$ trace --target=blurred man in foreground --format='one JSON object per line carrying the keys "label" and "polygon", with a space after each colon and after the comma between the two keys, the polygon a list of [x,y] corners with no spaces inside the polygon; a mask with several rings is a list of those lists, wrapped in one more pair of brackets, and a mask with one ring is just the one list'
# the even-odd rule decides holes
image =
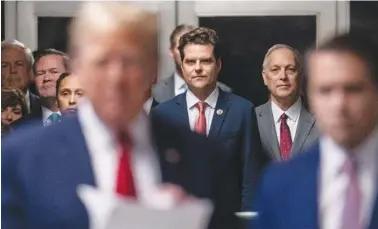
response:
{"label": "blurred man in foreground", "polygon": [[308,64],[309,75],[308,88],[310,105],[317,117],[317,124],[322,134],[319,141],[305,153],[298,156],[289,161],[270,166],[263,178],[255,209],[259,214],[256,227],[265,229],[272,228],[278,229],[299,228],[348,229],[366,228],[373,229],[378,228],[378,200],[377,195],[378,177],[378,74],[376,63],[378,50],[377,44],[359,35],[342,35],[327,42],[310,53]]}
{"label": "blurred man in foreground", "polygon": [[[157,72],[157,15],[146,11],[126,2],[86,2],[80,10],[70,29],[70,49],[72,53],[72,74],[78,76],[87,98],[78,105],[78,115],[46,128],[29,129],[17,135],[11,136],[2,144],[2,228],[12,229],[17,228],[60,229],[58,228],[81,229],[89,228],[88,215],[76,192],[78,187],[83,184],[95,186],[99,190],[109,194],[116,194],[122,198],[134,198],[142,204],[153,205],[155,194],[163,192],[176,204],[191,195],[206,198],[213,198],[221,187],[221,177],[215,177],[215,162],[212,152],[205,144],[205,140],[188,131],[183,139],[169,139],[154,129],[150,130],[147,115],[142,111],[146,93],[151,87]],[[198,137],[197,144],[205,146],[199,150],[188,144],[177,144],[177,142]],[[155,142],[158,148],[153,147]]]}

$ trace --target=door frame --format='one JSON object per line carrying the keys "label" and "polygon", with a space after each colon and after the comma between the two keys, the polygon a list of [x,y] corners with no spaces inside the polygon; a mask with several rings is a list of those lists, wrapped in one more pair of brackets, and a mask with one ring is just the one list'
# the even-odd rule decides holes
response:
{"label": "door frame", "polygon": [[304,15],[302,16],[312,15],[317,16],[317,32],[316,43],[318,44],[332,36],[349,31],[350,25],[349,1],[322,1],[321,3],[314,1],[231,1],[181,1],[177,2],[178,20],[178,24],[192,24],[198,26],[198,18],[201,17],[228,16],[281,16]]}
{"label": "door frame", "polygon": [[[12,2],[5,2],[6,6],[6,20],[7,24],[6,29],[6,39],[16,39],[23,43],[34,52],[38,47],[38,17],[73,17],[82,2],[78,1],[14,1]],[[174,64],[169,56],[169,36],[176,25],[175,2],[171,1],[139,1],[134,3],[142,6],[142,7],[159,13],[159,20],[158,24],[159,32],[159,50],[164,50],[159,52],[159,75],[169,75],[174,68]]]}

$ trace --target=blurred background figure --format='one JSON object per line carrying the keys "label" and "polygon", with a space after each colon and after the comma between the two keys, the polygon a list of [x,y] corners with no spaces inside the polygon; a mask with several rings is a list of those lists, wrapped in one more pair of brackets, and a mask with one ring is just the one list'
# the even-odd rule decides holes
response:
{"label": "blurred background figure", "polygon": [[41,106],[35,110],[31,113],[19,120],[13,124],[14,128],[18,128],[30,123],[35,122],[39,123],[42,126],[46,126],[55,123],[59,121],[61,115],[58,106],[56,95],[56,83],[58,79],[61,74],[68,71],[69,61],[67,54],[54,49],[39,50],[37,57],[33,66],[33,72],[35,76],[35,85],[39,95],[40,101]]}
{"label": "blurred background figure", "polygon": [[57,96],[56,94],[59,109],[62,115],[66,115],[75,114],[77,109],[77,104],[79,99],[84,96],[84,92],[83,88],[80,84],[78,77],[69,73],[65,73],[61,74],[57,81],[56,86],[56,90]]}
{"label": "blurred background figure", "polygon": [[29,87],[34,80],[32,68],[34,63],[34,59],[31,51],[21,43],[16,40],[7,40],[1,42],[1,60],[2,64],[1,77],[1,88],[9,88],[20,89],[24,93],[25,101],[27,108],[28,113],[36,111],[40,109],[40,103],[38,97],[30,92]]}
{"label": "blurred background figure", "polygon": [[308,83],[309,103],[317,118],[317,125],[321,133],[320,140],[302,154],[285,163],[273,164],[264,174],[256,204],[256,209],[259,213],[257,220],[257,228],[273,228],[277,229],[296,228],[350,229],[363,228],[373,229],[378,228],[378,111],[378,70],[376,63],[378,52],[377,40],[370,40],[365,30],[358,34],[338,36],[323,44],[310,53],[308,61]]}
{"label": "blurred background figure", "polygon": [[11,129],[10,126],[13,122],[18,120],[24,116],[28,113],[27,107],[24,99],[25,99],[24,95],[21,90],[17,89],[2,89],[1,92],[1,107],[2,105],[1,117],[2,133],[9,131]]}
{"label": "blurred background figure", "polygon": [[[194,25],[181,24],[176,27],[173,31],[170,36],[170,45],[169,54],[175,64],[175,72],[169,77],[164,78],[155,85],[153,89],[153,95],[157,102],[161,103],[166,101],[186,91],[187,89],[187,85],[183,77],[181,67],[181,59],[180,54],[178,48],[179,44],[179,40],[182,35],[196,28]],[[223,83],[218,82],[217,84],[222,90],[227,92],[231,92],[231,89]]]}

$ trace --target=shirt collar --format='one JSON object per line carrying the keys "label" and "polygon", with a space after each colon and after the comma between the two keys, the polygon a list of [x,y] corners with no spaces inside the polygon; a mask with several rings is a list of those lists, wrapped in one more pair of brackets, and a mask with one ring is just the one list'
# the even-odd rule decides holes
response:
{"label": "shirt collar", "polygon": [[[204,101],[207,105],[208,106],[214,109],[215,109],[218,97],[219,97],[219,88],[216,86],[212,93],[207,97]],[[187,101],[187,105],[189,109],[196,105],[196,104],[201,101],[189,90],[187,90],[186,97]]]}
{"label": "shirt collar", "polygon": [[176,71],[174,74],[174,83],[175,91],[177,91],[186,86],[186,82],[184,80]]}
{"label": "shirt collar", "polygon": [[60,115],[61,115],[61,112],[60,111],[56,112],[54,112],[47,108],[43,106],[41,106],[42,108],[42,118],[44,123],[46,122],[51,114],[56,113]]}
{"label": "shirt collar", "polygon": [[153,99],[151,96],[145,103],[144,102],[143,108],[147,115],[148,114],[149,114],[152,107]]}
{"label": "shirt collar", "polygon": [[291,120],[295,122],[296,122],[299,117],[301,111],[302,105],[301,98],[299,97],[295,103],[289,108],[285,111],[284,111],[273,102],[275,101],[271,101],[271,103],[273,115],[274,120],[276,123],[280,121],[280,118],[283,113],[285,113],[288,117]]}
{"label": "shirt collar", "polygon": [[[81,125],[85,134],[87,139],[94,139],[99,145],[103,145],[109,147],[114,147],[114,145],[118,145],[116,138],[110,129],[98,116],[95,111],[91,102],[87,99],[83,98],[78,107],[78,118]],[[145,145],[140,143],[151,142],[150,133],[150,123],[148,117],[144,111],[142,110],[138,116],[131,123],[129,126],[124,128],[127,129],[134,146],[142,147]]]}
{"label": "shirt collar", "polygon": [[326,174],[333,176],[337,175],[341,172],[348,153],[353,153],[357,159],[357,163],[363,166],[358,166],[363,169],[371,169],[367,167],[375,168],[375,165],[378,159],[378,141],[375,139],[378,139],[378,125],[371,134],[366,138],[364,142],[354,149],[348,152],[348,150],[340,146],[336,143],[328,136],[324,136],[320,138],[320,148],[322,153],[321,158],[322,163],[324,166]]}

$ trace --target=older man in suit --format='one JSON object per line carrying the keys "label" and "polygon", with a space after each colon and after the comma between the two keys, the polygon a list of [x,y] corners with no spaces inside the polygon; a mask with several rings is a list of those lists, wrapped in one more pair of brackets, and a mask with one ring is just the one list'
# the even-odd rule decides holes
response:
{"label": "older man in suit", "polygon": [[16,40],[7,40],[1,42],[1,59],[2,63],[1,80],[1,84],[2,88],[16,88],[21,90],[25,95],[25,102],[27,106],[28,113],[37,112],[41,109],[41,105],[38,97],[30,92],[28,88],[31,82],[34,81],[32,68],[34,63],[34,59],[31,51],[20,42]]}
{"label": "older man in suit", "polygon": [[[194,29],[195,27],[191,25],[181,24],[176,27],[173,31],[170,36],[170,46],[169,53],[173,60],[175,64],[175,73],[171,76],[162,79],[154,86],[153,91],[153,96],[159,103],[164,102],[186,91],[188,87],[182,75],[180,54],[178,49],[178,45],[180,37],[184,34]],[[222,90],[227,92],[231,92],[231,88],[221,82],[217,82],[217,84]]]}
{"label": "older man in suit", "polygon": [[[155,193],[164,193],[176,203],[189,195],[212,199],[215,205],[215,214],[208,228],[231,228],[223,226],[233,214],[227,203],[226,193],[222,193],[222,178],[217,170],[219,163],[213,158],[216,154],[203,138],[189,131],[180,131],[182,135],[173,137],[164,135],[155,126],[162,120],[156,119],[151,123],[143,111],[143,105],[156,75],[158,46],[157,15],[126,2],[86,2],[80,10],[70,29],[70,48],[73,52],[72,59],[72,74],[79,76],[80,82],[86,94],[86,98],[78,106],[77,116],[69,117],[60,123],[43,128],[32,128],[9,137],[2,143],[1,162],[2,175],[1,216],[2,228],[13,229],[23,228],[40,229],[83,229],[90,228],[88,214],[77,193],[78,187],[83,184],[95,186],[98,190],[124,198],[134,198],[142,204],[152,204]],[[164,131],[172,129],[168,125]]]}
{"label": "older man in suit", "polygon": [[[218,146],[224,150],[218,155],[218,159],[224,166],[223,186],[222,189],[227,190],[228,194],[226,198],[229,205],[234,211],[239,211],[242,204],[246,203],[247,198],[252,190],[249,187],[249,183],[253,175],[246,169],[245,164],[251,164],[250,159],[252,159],[254,154],[258,154],[260,147],[256,117],[253,104],[246,100],[236,95],[224,91],[216,85],[218,74],[221,68],[221,61],[219,41],[215,31],[204,27],[200,27],[185,34],[180,38],[179,48],[182,61],[182,70],[184,78],[188,85],[188,89],[185,93],[181,94],[170,100],[157,106],[152,112],[152,116],[156,116],[166,120],[166,122],[176,126],[178,130],[185,128],[204,135],[208,138],[210,142]],[[228,228],[234,228],[235,224],[229,224]],[[165,129],[165,125],[161,125],[159,129]]]}
{"label": "older man in suit", "polygon": [[278,44],[271,47],[266,54],[263,63],[263,69],[262,74],[264,82],[270,93],[270,100],[266,103],[256,108],[257,117],[260,134],[265,155],[268,161],[278,161],[285,160],[297,153],[305,149],[318,138],[318,131],[315,124],[315,116],[307,110],[300,95],[301,75],[302,68],[299,53],[293,48],[287,45],[282,44]]}
{"label": "older man in suit", "polygon": [[317,124],[321,133],[319,140],[316,144],[290,160],[282,163],[275,163],[269,167],[263,177],[254,210],[259,214],[253,228],[262,229],[274,228],[281,229],[321,228],[326,229],[353,229],[360,228],[373,229],[378,228],[378,120],[378,72],[375,62],[378,58],[378,45],[375,40],[370,40],[360,34],[367,34],[362,32],[355,35],[341,35],[321,45],[310,54],[308,62],[309,79],[308,83],[310,107],[317,114]]}

